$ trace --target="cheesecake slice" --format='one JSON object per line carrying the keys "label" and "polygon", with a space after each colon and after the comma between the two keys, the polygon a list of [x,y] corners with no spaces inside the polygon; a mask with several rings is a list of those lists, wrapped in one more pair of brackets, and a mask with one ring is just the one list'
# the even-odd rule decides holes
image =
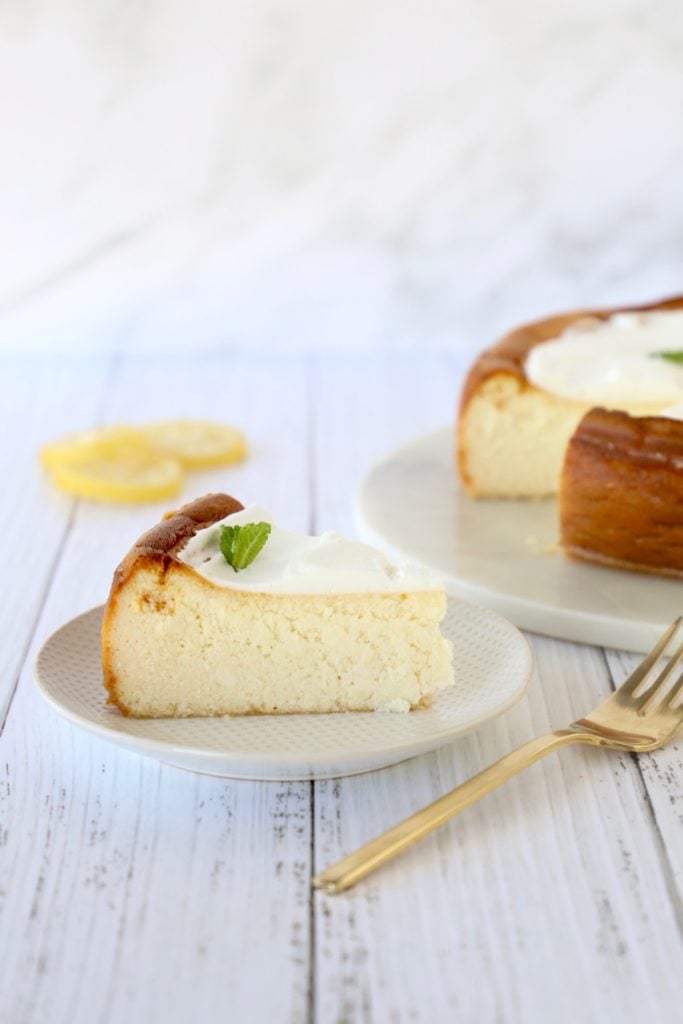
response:
{"label": "cheesecake slice", "polygon": [[683,421],[666,417],[640,418],[598,408],[586,414],[569,442],[563,467],[559,494],[560,542],[566,553],[575,558],[613,567],[683,577]]}
{"label": "cheesecake slice", "polygon": [[[228,495],[216,494],[202,497],[172,514],[140,538],[115,572],[104,618],[102,640],[104,683],[110,701],[126,715],[139,718],[389,710],[405,711],[429,705],[435,692],[453,682],[451,643],[441,635],[440,626],[447,608],[443,583],[419,566],[394,566],[377,550],[330,533],[313,538],[280,529],[260,507],[244,507]],[[253,524],[268,524],[269,534],[261,550],[246,568],[229,563],[221,538]]]}
{"label": "cheesecake slice", "polygon": [[[682,314],[683,296],[645,306],[616,309],[581,310],[537,321],[514,330],[478,357],[467,376],[462,394],[457,427],[457,461],[460,479],[471,497],[542,497],[556,493],[567,445],[582,418],[593,407],[602,406],[649,418],[657,416],[676,401],[662,389],[662,377],[677,373],[676,367],[646,363],[648,379],[637,380],[636,363],[619,368],[619,327],[624,325],[624,347],[633,338],[638,319],[655,339],[662,332],[662,348],[673,345],[683,350]],[[552,366],[540,349],[571,334],[579,359],[561,360]],[[630,389],[618,388],[620,375],[631,374]],[[667,325],[666,320],[648,316],[676,312],[672,322]],[[608,348],[618,356],[609,362],[604,356]],[[546,380],[549,386],[539,385],[539,379]],[[581,352],[588,353],[581,364]]]}

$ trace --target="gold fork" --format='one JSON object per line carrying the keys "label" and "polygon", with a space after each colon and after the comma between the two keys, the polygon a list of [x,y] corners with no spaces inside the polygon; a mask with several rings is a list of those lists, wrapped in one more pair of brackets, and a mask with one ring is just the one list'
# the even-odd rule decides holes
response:
{"label": "gold fork", "polygon": [[670,626],[643,660],[620,687],[594,710],[565,729],[549,733],[528,742],[447,794],[390,829],[315,877],[312,885],[329,893],[339,893],[349,888],[421,838],[519,772],[552,751],[574,743],[581,743],[620,751],[639,752],[654,750],[673,738],[683,719],[683,702],[674,708],[683,687],[683,674],[669,687],[672,675],[683,658],[683,642],[675,651],[661,672],[653,680],[650,676],[683,621],[683,615]]}

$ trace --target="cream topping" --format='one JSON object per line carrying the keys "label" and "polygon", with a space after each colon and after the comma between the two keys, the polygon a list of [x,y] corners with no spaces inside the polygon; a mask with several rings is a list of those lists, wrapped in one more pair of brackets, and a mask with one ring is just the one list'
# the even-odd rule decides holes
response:
{"label": "cream topping", "polygon": [[667,418],[683,420],[683,402],[677,403],[677,405],[666,408],[661,411],[660,415]]}
{"label": "cream topping", "polygon": [[683,402],[683,365],[657,356],[660,352],[683,351],[683,309],[642,313],[628,312],[615,314],[603,321],[595,318],[587,318],[572,325],[557,338],[535,346],[526,358],[525,369],[529,381],[537,387],[568,400],[613,408],[648,405],[674,408]]}
{"label": "cream topping", "polygon": [[[176,557],[214,584],[246,591],[288,594],[390,593],[444,589],[442,581],[427,570],[411,563],[391,564],[380,551],[366,544],[346,539],[337,533],[330,531],[318,536],[309,536],[288,531],[275,525],[270,515],[262,508],[252,505],[223,519],[218,523],[197,532]],[[249,566],[237,573],[228,563],[219,548],[220,525],[241,525],[268,521],[271,525],[271,533],[264,547]]]}

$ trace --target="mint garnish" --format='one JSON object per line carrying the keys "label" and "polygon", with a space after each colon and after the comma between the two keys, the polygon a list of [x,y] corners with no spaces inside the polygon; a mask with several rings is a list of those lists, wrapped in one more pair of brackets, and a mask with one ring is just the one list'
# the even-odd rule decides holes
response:
{"label": "mint garnish", "polygon": [[662,351],[649,353],[651,358],[660,358],[678,364],[683,364],[683,350],[672,350],[668,351]]}
{"label": "mint garnish", "polygon": [[240,525],[220,526],[219,547],[226,560],[233,568],[237,572],[245,568],[252,563],[264,546],[271,532],[271,524],[263,522]]}

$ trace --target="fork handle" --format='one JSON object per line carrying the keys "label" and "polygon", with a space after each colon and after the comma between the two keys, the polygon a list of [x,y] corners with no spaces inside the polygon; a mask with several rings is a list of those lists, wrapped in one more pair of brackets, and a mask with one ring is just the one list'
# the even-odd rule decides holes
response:
{"label": "fork handle", "polygon": [[515,775],[552,751],[576,742],[600,745],[596,738],[586,733],[562,730],[542,735],[526,743],[426,807],[391,828],[313,878],[313,886],[329,893],[339,893],[349,888],[427,834]]}

